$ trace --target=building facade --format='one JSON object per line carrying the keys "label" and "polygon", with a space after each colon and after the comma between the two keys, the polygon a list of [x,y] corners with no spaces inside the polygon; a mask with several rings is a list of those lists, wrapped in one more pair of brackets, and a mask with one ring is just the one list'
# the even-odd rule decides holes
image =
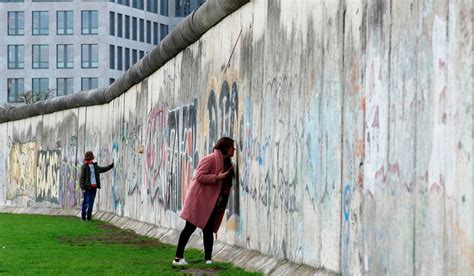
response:
{"label": "building facade", "polygon": [[83,0],[0,0],[0,21],[3,25],[0,29],[0,39],[5,42],[0,45],[0,105],[8,104],[13,105],[32,102],[44,99],[107,86],[120,76],[160,42],[177,23],[204,2],[204,0],[112,0],[111,2]]}

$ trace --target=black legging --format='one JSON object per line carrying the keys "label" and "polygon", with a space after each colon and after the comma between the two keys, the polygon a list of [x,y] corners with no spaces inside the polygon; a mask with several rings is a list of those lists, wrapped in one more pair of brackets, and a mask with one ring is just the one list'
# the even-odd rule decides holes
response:
{"label": "black legging", "polygon": [[[217,212],[217,208],[215,208],[212,213],[206,225],[202,230],[203,234],[203,239],[205,254],[205,260],[212,260],[212,251],[214,239],[213,234],[213,226],[216,218]],[[190,237],[197,227],[191,223],[186,220],[186,224],[180,235],[176,253],[176,258],[183,258],[184,252],[185,247],[188,242]]]}

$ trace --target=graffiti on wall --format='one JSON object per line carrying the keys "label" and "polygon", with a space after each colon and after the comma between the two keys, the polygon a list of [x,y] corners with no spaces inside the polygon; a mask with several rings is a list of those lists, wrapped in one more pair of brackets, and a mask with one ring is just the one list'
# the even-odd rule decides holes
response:
{"label": "graffiti on wall", "polygon": [[60,170],[60,183],[59,198],[60,204],[62,208],[73,208],[78,206],[80,193],[78,191],[79,187],[78,178],[78,172],[79,166],[76,159],[77,137],[74,135],[69,138],[69,142],[66,146],[62,152],[62,158]]}
{"label": "graffiti on wall", "polygon": [[169,201],[170,195],[166,185],[167,179],[166,166],[168,158],[167,155],[167,138],[166,134],[168,121],[167,117],[168,113],[165,106],[161,105],[161,106],[152,108],[149,112],[147,116],[146,136],[145,143],[146,147],[145,152],[146,153],[145,178],[145,184],[147,188],[147,193],[151,198],[151,202],[155,203],[157,200],[161,206],[169,206]]}
{"label": "graffiti on wall", "polygon": [[8,176],[7,193],[6,198],[10,200],[20,197],[25,197],[33,199],[35,195],[36,167],[37,157],[37,146],[36,142],[28,142],[26,143],[18,143],[12,144],[9,154],[8,161]]}
{"label": "graffiti on wall", "polygon": [[170,168],[169,172],[169,184],[171,188],[171,194],[176,195],[170,203],[169,208],[174,211],[181,210],[185,198],[186,192],[191,182],[193,172],[197,165],[198,155],[196,147],[196,113],[197,99],[194,103],[171,110],[168,114],[168,119],[169,133],[168,139],[169,151],[168,155]]}
{"label": "graffiti on wall", "polygon": [[55,150],[40,150],[38,153],[37,171],[36,188],[37,189],[36,196],[36,201],[41,202],[45,201],[53,203],[59,203],[59,193],[61,166],[61,152],[60,148]]}
{"label": "graffiti on wall", "polygon": [[[207,104],[208,127],[209,131],[208,135],[205,141],[205,148],[208,152],[212,152],[212,149],[216,141],[221,137],[227,136],[234,139],[237,145],[239,144],[238,129],[239,125],[238,120],[238,87],[235,80],[230,87],[228,80],[224,80],[220,88],[220,92],[217,94],[215,90],[211,89],[209,93]],[[234,181],[229,199],[228,208],[230,218],[234,214],[239,215],[240,206],[239,205],[239,186],[238,181]],[[234,163],[234,168],[238,171],[238,163]],[[241,147],[237,147],[236,154],[237,155]],[[238,177],[234,179],[238,180]]]}
{"label": "graffiti on wall", "polygon": [[197,165],[199,157],[196,145],[196,114],[197,98],[193,103],[175,108],[170,110],[164,105],[152,108],[148,114],[147,121],[146,142],[146,159],[145,182],[147,186],[147,192],[153,201],[163,205],[166,210],[170,210],[176,212],[182,208],[186,192],[191,182],[193,172]]}
{"label": "graffiti on wall", "polygon": [[[165,209],[176,212],[181,210],[188,189],[191,183],[194,171],[198,164],[199,158],[196,140],[197,122],[197,108],[198,102],[195,98],[192,103],[171,109],[165,104],[156,105],[148,112],[145,138],[146,166],[144,176],[147,190],[152,202],[162,205]],[[218,94],[212,88],[209,94],[207,104],[206,103],[209,128],[204,147],[210,153],[215,142],[222,136],[235,137],[238,133],[238,91],[236,81],[230,87],[228,82],[224,81]],[[228,206],[230,215],[239,213],[239,187],[236,180],[233,186]]]}
{"label": "graffiti on wall", "polygon": [[140,150],[142,143],[142,137],[143,127],[137,116],[130,111],[129,119],[123,123],[123,125],[119,130],[119,139],[112,143],[112,151],[105,149],[98,151],[103,157],[112,155],[115,160],[121,160],[115,164],[113,173],[104,175],[104,181],[111,181],[113,206],[116,212],[123,215],[127,196],[140,196],[142,184],[142,157]]}

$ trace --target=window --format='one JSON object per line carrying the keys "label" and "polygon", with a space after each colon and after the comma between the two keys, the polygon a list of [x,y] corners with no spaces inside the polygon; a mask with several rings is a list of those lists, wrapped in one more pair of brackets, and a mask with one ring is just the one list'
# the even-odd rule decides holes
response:
{"label": "window", "polygon": [[154,45],[158,45],[159,41],[159,36],[158,23],[154,22],[153,23],[153,43]]}
{"label": "window", "polygon": [[81,78],[81,90],[84,91],[85,91],[98,88],[98,78]]}
{"label": "window", "polygon": [[179,17],[183,17],[189,14],[191,10],[191,0],[176,0],[176,16]]}
{"label": "window", "polygon": [[163,39],[168,33],[168,25],[160,24],[160,36],[161,34],[160,40],[164,40]]}
{"label": "window", "polygon": [[123,70],[122,57],[123,52],[122,51],[122,47],[118,46],[117,49],[117,70]]}
{"label": "window", "polygon": [[60,35],[69,35],[73,34],[73,24],[74,26],[73,19],[73,11],[58,11],[57,14],[57,34]]}
{"label": "window", "polygon": [[113,84],[111,83],[115,82],[115,79],[113,78],[109,78],[109,84]]}
{"label": "window", "polygon": [[130,6],[130,4],[129,0],[117,0],[117,3],[122,5],[129,6]]}
{"label": "window", "polygon": [[139,38],[140,42],[144,42],[145,41],[144,38],[145,29],[144,31],[145,26],[144,19],[140,19],[139,22],[140,26],[139,24]]}
{"label": "window", "polygon": [[33,101],[47,99],[49,95],[49,79],[47,78],[33,78],[32,81],[32,87]]}
{"label": "window", "polygon": [[71,44],[61,44],[57,45],[57,68],[73,68],[73,45]]}
{"label": "window", "polygon": [[73,93],[73,78],[57,78],[57,96],[62,96],[69,95]]}
{"label": "window", "polygon": [[32,66],[33,69],[47,69],[49,66],[49,49],[48,45],[41,45],[37,44],[39,45],[32,45],[32,57],[33,61]]}
{"label": "window", "polygon": [[139,59],[142,59],[143,58],[145,53],[143,52],[145,51],[139,51]]}
{"label": "window", "polygon": [[11,11],[13,12],[8,12],[8,35],[24,35],[24,12],[20,11]]}
{"label": "window", "polygon": [[135,8],[139,9],[144,10],[144,0],[133,0],[132,3],[132,7]]}
{"label": "window", "polygon": [[8,68],[11,69],[23,69],[24,67],[24,46],[22,45],[8,45]]}
{"label": "window", "polygon": [[123,36],[127,39],[130,39],[130,16],[126,15],[125,16],[125,24],[124,29],[125,27],[124,34],[126,36]]}
{"label": "window", "polygon": [[124,55],[124,64],[125,70],[128,70],[130,67],[130,50],[129,48],[125,48]]}
{"label": "window", "polygon": [[48,35],[49,31],[48,27],[49,23],[49,18],[48,11],[33,11],[33,25],[32,29],[33,31],[33,35]]}
{"label": "window", "polygon": [[134,49],[132,51],[132,58],[131,56],[132,60],[132,64],[134,64],[138,61],[137,58],[137,51],[138,50]]}
{"label": "window", "polygon": [[151,44],[152,40],[152,34],[151,25],[151,21],[147,20],[146,23],[146,43],[147,43]]}
{"label": "window", "polygon": [[109,15],[109,32],[110,36],[115,36],[115,14],[114,12],[110,12]]}
{"label": "window", "polygon": [[22,102],[22,100],[21,96],[23,96],[24,92],[24,79],[20,78],[8,78],[7,81],[8,98],[8,102]]}
{"label": "window", "polygon": [[82,11],[82,34],[90,35],[93,34],[98,34],[98,11]]}
{"label": "window", "polygon": [[123,19],[122,14],[118,13],[117,16],[117,36],[119,37],[123,37]]}
{"label": "window", "polygon": [[111,69],[115,69],[115,46],[113,45],[109,45],[109,68]]}
{"label": "window", "polygon": [[97,68],[98,66],[98,45],[96,44],[82,44],[81,46],[82,68]]}
{"label": "window", "polygon": [[147,0],[147,11],[155,13],[158,13],[158,9],[157,2],[159,0]]}
{"label": "window", "polygon": [[137,23],[137,19],[136,17],[132,17],[132,39],[136,41],[137,41],[137,29],[138,31]]}
{"label": "window", "polygon": [[164,16],[168,16],[169,14],[168,0],[160,0],[160,14]]}

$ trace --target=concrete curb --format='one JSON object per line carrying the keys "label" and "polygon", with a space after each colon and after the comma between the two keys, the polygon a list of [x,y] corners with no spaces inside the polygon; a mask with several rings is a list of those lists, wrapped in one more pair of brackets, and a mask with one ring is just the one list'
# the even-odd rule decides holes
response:
{"label": "concrete curb", "polygon": [[[236,266],[251,271],[258,271],[268,275],[339,275],[338,273],[322,268],[317,268],[305,265],[295,263],[285,260],[279,260],[273,257],[262,254],[256,251],[226,244],[216,240],[213,250],[214,260],[224,262],[231,262]],[[180,232],[176,230],[164,228],[159,226],[116,215],[108,212],[99,211],[94,214],[94,218],[109,223],[122,229],[132,230],[137,234],[158,239],[164,243],[176,245],[179,238]],[[71,216],[80,217],[80,210],[74,209],[47,208],[45,207],[20,207],[0,206],[0,213],[31,214],[59,216]],[[202,237],[197,230],[191,237],[187,246],[201,250],[203,249]]]}

